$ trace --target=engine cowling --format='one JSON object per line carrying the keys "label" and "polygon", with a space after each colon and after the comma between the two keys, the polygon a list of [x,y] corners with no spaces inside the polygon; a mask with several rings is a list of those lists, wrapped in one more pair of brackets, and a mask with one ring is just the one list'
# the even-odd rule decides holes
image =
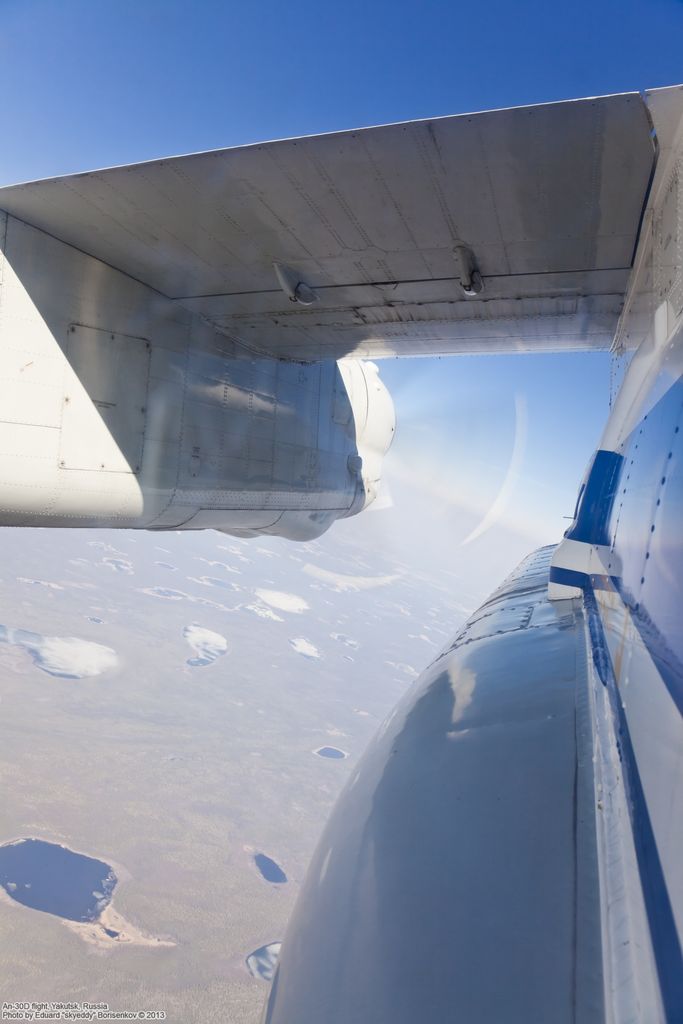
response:
{"label": "engine cowling", "polygon": [[[381,380],[376,364],[359,360],[346,360],[335,364],[330,416],[320,424],[319,445],[315,461],[317,478],[320,485],[330,478],[336,507],[311,511],[303,509],[286,511],[272,524],[263,528],[240,532],[240,534],[269,533],[297,540],[308,540],[320,535],[337,519],[357,514],[375,501],[380,491],[383,460],[393,440],[396,424],[394,405],[389,392]],[[320,412],[327,407],[327,394],[320,393]],[[347,456],[340,462],[337,453],[340,446]],[[228,527],[225,532],[236,532]]]}
{"label": "engine cowling", "polygon": [[266,533],[307,540],[325,531],[334,520],[362,511],[377,495],[383,458],[394,434],[393,404],[373,364],[352,359],[304,364],[253,354],[188,310],[65,243],[8,216],[0,259],[4,259],[0,290],[3,313],[0,342],[0,525],[169,529],[216,529],[243,535]]}

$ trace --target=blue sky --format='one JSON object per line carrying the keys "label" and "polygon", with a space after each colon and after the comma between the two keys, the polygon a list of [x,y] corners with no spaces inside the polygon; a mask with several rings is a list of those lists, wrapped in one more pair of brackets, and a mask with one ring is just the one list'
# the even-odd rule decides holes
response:
{"label": "blue sky", "polygon": [[2,89],[0,181],[14,180],[266,139],[391,121],[671,84],[683,80],[683,3],[679,0],[575,0],[570,4],[535,1],[488,0],[483,4],[426,0],[349,0],[330,2],[175,0],[0,0],[0,82]]}
{"label": "blue sky", "polygon": [[[679,0],[576,0],[570,5],[532,0],[517,3],[488,0],[486,4],[355,0],[335,3],[233,2],[153,0],[0,0],[0,71],[2,148],[0,152],[0,183],[261,140],[429,116],[673,84],[683,81],[683,2]],[[504,479],[514,443],[516,397],[522,396],[528,429],[520,475],[505,512],[506,526],[540,542],[559,534],[572,507],[582,470],[598,439],[608,408],[609,359],[606,355],[493,357],[389,362],[381,370],[398,406],[400,433],[393,456],[398,473],[418,458],[424,479],[434,484],[438,502],[460,494],[471,507],[487,508]]]}

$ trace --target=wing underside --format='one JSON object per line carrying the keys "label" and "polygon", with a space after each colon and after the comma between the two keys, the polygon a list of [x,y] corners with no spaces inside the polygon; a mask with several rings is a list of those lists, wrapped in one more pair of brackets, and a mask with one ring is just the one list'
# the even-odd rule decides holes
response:
{"label": "wing underside", "polygon": [[[626,289],[656,155],[647,108],[638,93],[426,120],[203,153],[1,188],[0,208],[120,270],[198,314],[250,352],[292,359],[606,348],[611,343]],[[290,281],[306,283],[317,299],[309,305],[291,301],[277,278],[276,262]],[[468,297],[462,289],[464,256],[483,278],[483,291]]]}

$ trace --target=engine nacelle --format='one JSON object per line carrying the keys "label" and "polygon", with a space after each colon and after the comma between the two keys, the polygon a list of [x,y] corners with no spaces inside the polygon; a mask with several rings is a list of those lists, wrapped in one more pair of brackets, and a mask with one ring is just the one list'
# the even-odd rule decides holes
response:
{"label": "engine nacelle", "polygon": [[[376,499],[380,489],[383,459],[393,439],[395,428],[395,415],[393,403],[374,363],[351,359],[337,363],[326,362],[295,368],[298,381],[309,385],[312,393],[289,409],[283,407],[282,396],[274,396],[273,421],[276,432],[273,449],[288,451],[295,442],[292,435],[309,434],[309,447],[301,455],[310,469],[303,477],[295,468],[289,479],[272,474],[273,489],[267,499],[267,508],[260,509],[261,496],[255,495],[250,516],[264,516],[251,526],[245,526],[231,513],[226,517],[223,508],[212,513],[204,509],[195,524],[187,523],[184,528],[204,527],[209,521],[222,531],[242,536],[271,534],[304,541],[320,536],[336,519],[354,515],[366,508]],[[283,497],[293,506],[280,512],[268,522],[266,518],[284,494],[275,488],[287,488]],[[293,364],[278,364],[278,377],[287,377]],[[245,440],[245,449],[249,450],[249,441]]]}
{"label": "engine nacelle", "polygon": [[393,405],[373,363],[325,360],[305,365],[251,354],[186,309],[84,253],[9,216],[0,213],[0,308],[0,525],[172,529],[212,528],[240,535],[266,533],[304,540],[320,535],[334,520],[361,512],[377,495],[383,458],[394,434]]}

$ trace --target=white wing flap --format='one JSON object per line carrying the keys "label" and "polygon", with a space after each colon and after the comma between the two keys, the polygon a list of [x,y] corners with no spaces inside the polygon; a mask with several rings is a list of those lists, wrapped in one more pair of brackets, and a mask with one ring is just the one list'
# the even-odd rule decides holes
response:
{"label": "white wing flap", "polygon": [[[638,94],[616,96],[442,118],[217,151],[0,188],[0,208],[128,274],[200,314],[251,351],[293,359],[489,351],[600,348],[610,345],[623,300],[655,159],[646,105]],[[455,248],[467,245],[484,279],[484,291],[470,299],[463,294]],[[315,291],[318,300],[310,307],[291,302],[277,283],[274,261]]]}

